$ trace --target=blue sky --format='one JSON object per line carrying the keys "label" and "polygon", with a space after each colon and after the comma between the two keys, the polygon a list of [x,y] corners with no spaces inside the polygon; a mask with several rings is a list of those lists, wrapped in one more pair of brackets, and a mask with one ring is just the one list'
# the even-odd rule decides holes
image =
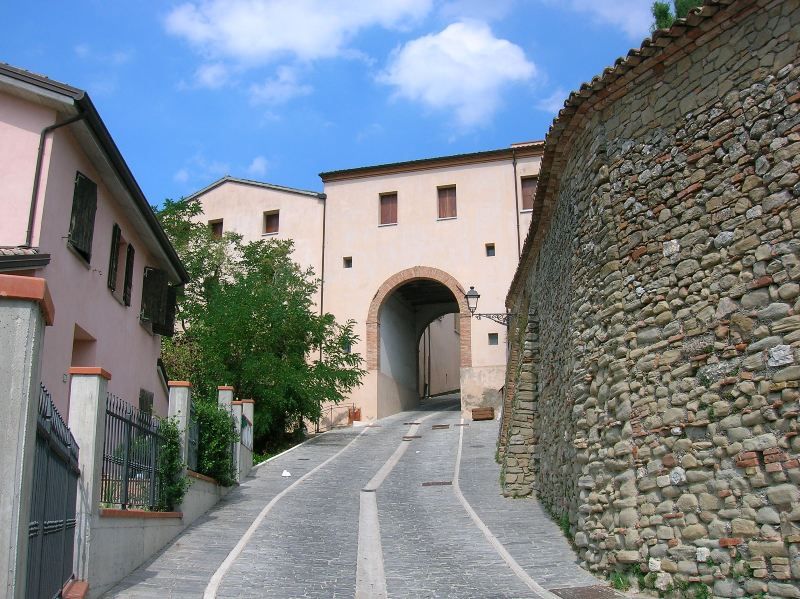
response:
{"label": "blue sky", "polygon": [[318,172],[506,147],[512,143],[543,138],[564,97],[648,36],[651,0],[254,0],[125,1],[79,0],[72,2],[28,0],[8,6],[0,44],[0,60],[87,90],[151,203],[190,194],[226,174],[307,189],[322,190]]}

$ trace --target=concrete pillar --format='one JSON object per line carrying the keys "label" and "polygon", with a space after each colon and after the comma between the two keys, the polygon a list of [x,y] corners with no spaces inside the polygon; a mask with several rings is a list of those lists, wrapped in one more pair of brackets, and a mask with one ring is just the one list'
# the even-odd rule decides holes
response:
{"label": "concrete pillar", "polygon": [[245,399],[247,400],[242,400],[243,416],[247,418],[251,425],[253,424],[254,416],[254,399]]}
{"label": "concrete pillar", "polygon": [[218,405],[225,408],[230,413],[233,400],[234,387],[230,386],[218,386]]}
{"label": "concrete pillar", "polygon": [[28,543],[28,525],[30,512],[36,437],[36,422],[40,383],[40,361],[45,325],[52,325],[54,312],[47,286],[43,279],[0,274],[0,347],[4,348],[3,358],[0,362],[0,405],[3,411],[3,425],[0,429],[0,503],[0,595],[13,599],[24,598],[25,589]]}
{"label": "concrete pillar", "polygon": [[[237,433],[241,434],[242,411],[243,405],[241,401],[233,401],[231,407],[231,411]],[[239,483],[243,475],[241,443],[239,439],[235,444],[236,479]]]}
{"label": "concrete pillar", "polygon": [[187,381],[169,381],[169,395],[168,416],[176,418],[181,437],[181,459],[185,465],[188,461],[190,413],[192,384]]}
{"label": "concrete pillar", "polygon": [[70,395],[69,425],[80,449],[79,462],[81,473],[78,490],[76,512],[75,572],[78,579],[90,580],[89,566],[92,562],[92,553],[102,549],[93,547],[92,529],[99,517],[101,494],[102,461],[105,435],[107,383],[112,378],[110,373],[99,367],[71,367],[68,372],[71,376]]}

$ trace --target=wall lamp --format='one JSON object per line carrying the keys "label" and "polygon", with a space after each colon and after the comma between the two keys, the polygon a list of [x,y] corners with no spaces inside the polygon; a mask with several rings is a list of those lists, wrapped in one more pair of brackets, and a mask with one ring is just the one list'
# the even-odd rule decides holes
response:
{"label": "wall lamp", "polygon": [[476,313],[477,306],[480,295],[475,289],[474,286],[470,286],[469,290],[465,295],[468,308],[472,316],[479,320],[482,318],[486,318],[508,327],[511,317],[516,316],[517,315],[509,312],[501,313]]}

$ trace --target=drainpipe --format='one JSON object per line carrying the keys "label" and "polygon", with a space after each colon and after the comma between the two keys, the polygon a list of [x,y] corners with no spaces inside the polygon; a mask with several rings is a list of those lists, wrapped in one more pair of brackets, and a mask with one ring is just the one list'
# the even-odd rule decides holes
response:
{"label": "drainpipe", "polygon": [[[317,197],[323,201],[323,215],[322,238],[321,249],[320,298],[320,316],[324,315],[324,296],[325,274],[325,252],[326,230],[326,223],[327,195],[324,193],[320,193]],[[320,363],[322,362],[323,354],[322,347],[320,347],[319,358]]]}
{"label": "drainpipe", "polygon": [[26,237],[25,247],[31,247],[35,214],[37,207],[43,158],[47,136],[53,131],[59,128],[76,122],[85,118],[85,114],[80,114],[46,127],[41,131],[34,177],[32,195]]}
{"label": "drainpipe", "polygon": [[519,202],[517,182],[517,162],[515,148],[512,147],[512,158],[514,183],[515,199],[516,230],[518,249],[518,260],[521,256],[521,247],[519,207]]}

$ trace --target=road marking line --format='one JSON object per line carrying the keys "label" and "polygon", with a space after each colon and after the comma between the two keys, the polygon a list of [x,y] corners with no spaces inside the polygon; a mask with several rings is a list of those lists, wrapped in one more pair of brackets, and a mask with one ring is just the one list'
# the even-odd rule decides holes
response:
{"label": "road marking line", "polygon": [[[460,427],[460,431],[458,448],[453,479],[453,490],[456,496],[475,524],[481,531],[494,549],[526,586],[546,599],[559,599],[558,597],[541,586],[519,565],[473,509],[463,495],[460,488],[459,479],[464,427]],[[462,417],[461,422],[465,422]]]}
{"label": "road marking line", "polygon": [[212,576],[204,592],[204,599],[214,599],[223,579],[250,540],[256,530],[269,512],[280,499],[302,482],[325,466],[340,455],[368,430],[365,428],[353,439],[336,453],[305,474],[292,484],[274,497],[261,511],[233,549]]}
{"label": "road marking line", "polygon": [[[407,450],[410,444],[402,440],[396,450],[364,487],[360,494],[360,504],[355,599],[386,599],[387,593],[379,523],[376,492]],[[440,413],[434,412],[412,424],[406,436],[414,435],[423,421]]]}

